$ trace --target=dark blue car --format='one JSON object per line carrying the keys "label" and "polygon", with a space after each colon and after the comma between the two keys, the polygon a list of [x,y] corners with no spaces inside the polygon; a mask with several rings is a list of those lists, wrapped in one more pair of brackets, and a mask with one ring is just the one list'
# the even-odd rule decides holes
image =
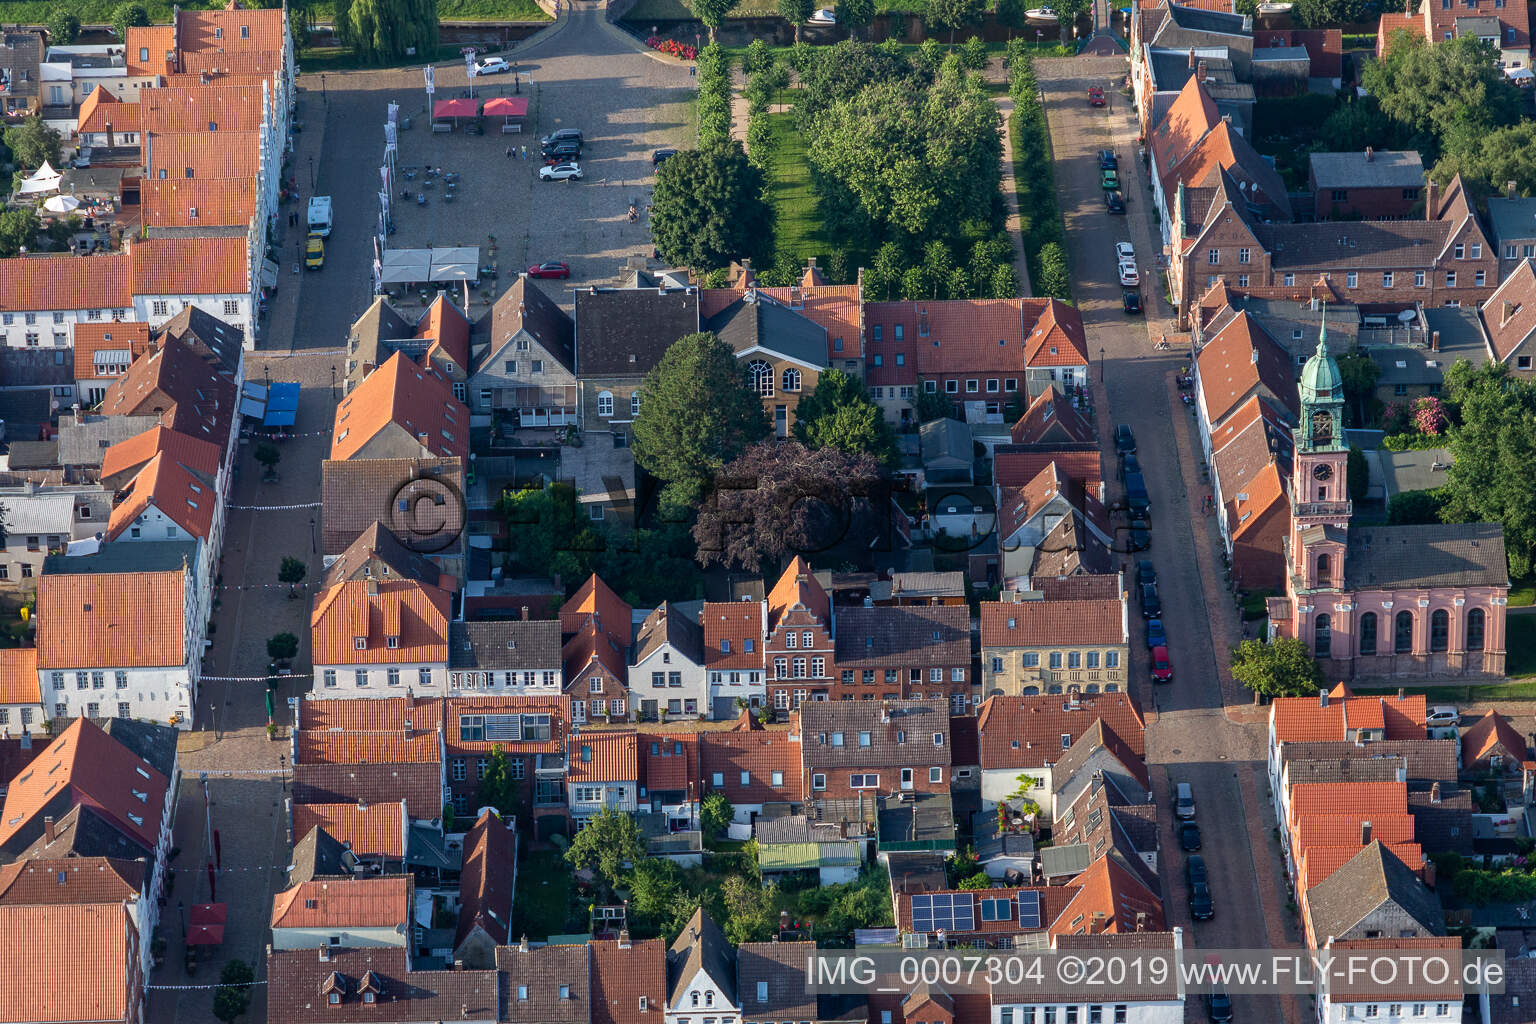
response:
{"label": "dark blue car", "polygon": [[1149,650],[1158,646],[1166,646],[1167,640],[1163,625],[1160,618],[1152,618],[1147,621],[1147,646]]}

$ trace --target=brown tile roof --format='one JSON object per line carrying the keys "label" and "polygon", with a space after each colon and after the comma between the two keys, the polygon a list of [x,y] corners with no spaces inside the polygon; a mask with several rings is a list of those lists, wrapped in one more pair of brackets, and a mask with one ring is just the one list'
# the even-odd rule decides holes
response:
{"label": "brown tile roof", "polygon": [[[393,948],[327,950],[323,960],[314,949],[276,951],[267,956],[269,1019],[290,1024],[342,1022],[346,1024],[399,1024],[428,1021],[490,1021],[496,1018],[498,998],[498,973],[490,970],[411,971],[409,950]],[[330,980],[340,985],[341,1003],[330,1005],[322,988]],[[365,978],[378,986],[374,1003],[364,1003],[360,987]]]}
{"label": "brown tile roof", "polygon": [[1039,471],[1034,478],[1022,485],[998,485],[998,510],[999,538],[1009,539],[1050,503],[1059,497],[1103,532],[1108,533],[1107,513],[1097,496],[1097,489],[1086,486],[1052,461]]}
{"label": "brown tile roof", "polygon": [[171,345],[156,349],[136,359],[124,375],[108,387],[99,408],[103,414],[116,416],[158,415],[163,425],[222,447],[227,440],[234,414],[235,392],[233,380],[221,373],[185,345]]}
{"label": "brown tile roof", "polygon": [[1520,732],[1513,727],[1508,719],[1494,710],[1490,710],[1462,734],[1462,763],[1469,768],[1495,754],[1500,754],[1518,763],[1530,761],[1530,754],[1525,741]]}
{"label": "brown tile roof", "polygon": [[[121,322],[79,322],[74,325],[74,374],[77,380],[97,378],[98,374],[93,358],[96,351],[128,349],[130,353],[129,364],[149,350],[150,326],[144,322],[127,323]],[[106,91],[98,88],[92,95]]]}
{"label": "brown tile roof", "polygon": [[[733,803],[799,802],[802,798],[801,743],[785,730],[766,729],[747,732],[702,732],[698,738],[700,775],[708,788],[713,789],[712,776],[717,773],[723,776],[722,790]],[[772,772],[782,772],[783,786],[772,786]],[[748,782],[744,787],[739,778],[742,771],[748,771]]]}
{"label": "brown tile roof", "polygon": [[451,590],[456,587],[457,579],[445,576],[434,563],[402,542],[396,534],[382,523],[375,521],[356,538],[326,569],[322,586],[329,587],[346,580],[387,579],[393,576]]}
{"label": "brown tile roof", "polygon": [[1117,574],[1105,573],[1055,577],[1039,575],[1031,576],[1029,588],[1043,594],[1046,600],[1095,600],[1118,599],[1122,592],[1121,579]]}
{"label": "brown tile roof", "polygon": [[39,704],[41,699],[40,683],[37,673],[37,650],[33,647],[0,649],[0,705]]}
{"label": "brown tile roof", "polygon": [[[500,746],[509,755],[531,755],[564,751],[569,720],[569,699],[563,696],[545,695],[505,695],[477,694],[473,696],[448,698],[445,709],[447,750],[450,756],[489,752],[493,746]],[[461,738],[460,716],[482,714],[549,715],[549,739],[495,740],[466,740]]]}
{"label": "brown tile roof", "polygon": [[68,807],[83,803],[94,808],[150,852],[157,848],[161,815],[169,783],[165,776],[88,720],[76,719],[28,768],[8,785],[0,827],[0,847],[11,847],[20,839],[42,834],[42,816],[46,811],[58,819]]}
{"label": "brown tile roof", "polygon": [[144,130],[160,134],[204,133],[218,138],[225,132],[247,133],[260,131],[265,117],[265,104],[262,87],[219,83],[206,86],[174,81],[165,88],[141,90],[139,100]]}
{"label": "brown tile roof", "polygon": [[1294,412],[1296,403],[1295,376],[1287,353],[1252,316],[1243,310],[1207,343],[1197,358],[1198,383],[1201,389],[1206,413],[1211,424],[1220,424],[1251,395],[1258,394]]}
{"label": "brown tile roof", "polygon": [[498,946],[511,940],[510,929],[516,863],[517,837],[512,825],[502,820],[494,810],[486,809],[464,836],[462,867],[459,886],[460,904],[455,946],[462,944],[471,931],[477,927],[485,931]]}
{"label": "brown tile roof", "polygon": [[266,54],[283,52],[288,28],[280,10],[250,8],[232,4],[227,8],[196,11],[178,11],[176,40],[182,56],[197,54]]}
{"label": "brown tile roof", "polygon": [[620,597],[594,572],[561,607],[560,614],[562,633],[575,634],[587,620],[596,615],[603,630],[616,637],[622,646],[627,646],[632,636],[632,607]]}
{"label": "brown tile roof", "polygon": [[294,799],[296,803],[342,803],[363,801],[371,804],[389,800],[405,799],[409,818],[419,821],[433,821],[441,816],[444,799],[443,765],[440,759],[397,763],[375,762],[371,757],[368,762],[341,764],[307,763],[301,762],[293,766]]}
{"label": "brown tile roof", "polygon": [[638,631],[634,648],[633,660],[637,664],[668,643],[684,656],[698,663],[702,663],[703,653],[703,632],[698,622],[679,611],[671,611],[669,603],[664,601],[646,617]]}
{"label": "brown tile roof", "polygon": [[833,661],[837,666],[941,667],[969,667],[971,658],[969,609],[963,605],[948,606],[844,607],[836,609],[836,647]]}
{"label": "brown tile roof", "polygon": [[637,738],[634,732],[586,732],[570,738],[567,777],[570,782],[600,782],[633,781],[638,779]]}
{"label": "brown tile roof", "polygon": [[1275,170],[1227,119],[1222,119],[1206,133],[1165,178],[1165,188],[1175,192],[1179,183],[1197,186],[1219,185],[1222,171],[1229,175],[1233,189],[1246,184],[1244,192],[1249,202],[1258,205],[1261,200],[1281,216],[1290,216],[1290,207],[1284,183]]}
{"label": "brown tile roof", "polygon": [[441,700],[404,697],[336,699],[308,698],[301,701],[298,734],[296,738],[296,763],[346,765],[365,763],[442,763],[439,730],[444,717]]}
{"label": "brown tile roof", "polygon": [[1101,718],[1094,721],[1073,743],[1055,764],[1054,783],[1058,788],[1086,765],[1092,755],[1101,749],[1113,756],[1139,784],[1144,792],[1152,791],[1150,775],[1142,755],[1115,731],[1112,726]]}
{"label": "brown tile roof", "polygon": [[146,861],[104,857],[71,857],[62,859],[25,859],[0,867],[0,905],[35,905],[104,902],[128,902],[140,898],[146,879]]}
{"label": "brown tile roof", "polygon": [[[633,941],[626,949],[616,940],[594,940],[590,942],[591,1024],[653,1024],[666,1005],[667,976],[665,943],[660,938]],[[645,1008],[641,1009],[641,999],[645,999]]]}
{"label": "brown tile roof", "polygon": [[295,834],[303,835],[316,826],[323,828],[339,841],[350,846],[351,850],[360,857],[379,857],[398,859],[404,856],[404,833],[406,822],[401,800],[373,804],[295,804],[293,808],[293,823]]}
{"label": "brown tile roof", "polygon": [[120,252],[83,256],[31,256],[0,259],[0,311],[30,311],[70,308],[130,309],[133,304],[133,274],[130,254]]}
{"label": "brown tile roof", "polygon": [[174,667],[186,665],[189,653],[185,648],[188,589],[186,570],[150,572],[45,574],[38,579],[36,608],[38,665],[41,670],[95,668]]}
{"label": "brown tile roof", "polygon": [[[359,580],[340,583],[317,595],[311,619],[312,657],[315,665],[448,663],[448,629],[451,599],[447,591],[412,580],[383,581]],[[356,647],[357,637],[366,641],[363,650]]]}
{"label": "brown tile roof", "polygon": [[1056,695],[1014,697],[993,696],[984,701],[976,716],[982,770],[1038,767],[1059,761],[1067,749],[1101,717],[1137,756],[1145,758],[1145,725],[1140,708],[1127,693],[1105,693],[1079,696],[1075,701]]}
{"label": "brown tile roof", "polygon": [[517,945],[498,946],[495,952],[497,969],[501,982],[501,1021],[513,1024],[582,1024],[590,1020],[590,958],[586,945],[548,946],[523,950]]}
{"label": "brown tile roof", "polygon": [[786,612],[799,608],[809,610],[820,622],[827,623],[830,611],[830,600],[826,591],[812,573],[809,563],[800,555],[795,555],[767,596],[769,628],[773,630]]}
{"label": "brown tile roof", "polygon": [[[52,905],[0,906],[0,945],[8,951],[0,960],[0,1019],[19,1021],[91,1022],[127,1020],[130,1001],[128,981],[137,966],[129,961],[131,925],[126,908],[114,902]],[[60,963],[71,963],[69,984],[58,984],[57,970]]]}
{"label": "brown tile roof", "polygon": [[[172,461],[210,479],[217,477],[221,462],[221,448],[213,442],[176,431],[162,425],[157,425],[131,438],[112,445],[102,455],[101,478],[112,486],[119,486],[146,467],[162,453]],[[119,474],[123,474],[123,480],[113,481]]]}
{"label": "brown tile roof", "polygon": [[1054,936],[1088,933],[1091,928],[1106,933],[1163,932],[1166,928],[1161,898],[1150,890],[1129,870],[1113,859],[1106,857],[1094,862],[1073,880],[1077,893],[1067,906],[1051,923],[1050,932]]}
{"label": "brown tile roof", "polygon": [[[1430,267],[1460,221],[1453,220],[1376,220],[1351,222],[1277,223],[1265,222],[1254,225],[1254,232],[1260,244],[1270,255],[1272,269],[1300,274],[1334,272],[1342,261],[1355,270],[1403,270]],[[1348,247],[1347,255],[1340,252],[1341,244]]]}
{"label": "brown tile roof", "polygon": [[413,926],[413,883],[410,875],[397,875],[315,880],[291,887],[274,895],[270,926],[274,928],[387,928],[399,926],[409,928]]}
{"label": "brown tile roof", "polygon": [[[405,536],[422,535],[425,544],[436,548],[439,536],[459,537],[465,522],[465,510],[461,502],[445,501],[441,507],[423,499],[412,503],[414,514],[406,520],[393,503],[400,491],[416,481],[415,490],[424,499],[444,491],[464,493],[464,458],[433,458],[409,459],[363,459],[352,461],[324,460],[321,467],[322,539],[326,555],[339,555],[378,520]],[[437,508],[441,510],[435,520],[430,517]]]}
{"label": "brown tile roof", "polygon": [[1495,356],[1501,361],[1507,361],[1519,346],[1536,331],[1536,263],[1529,259],[1523,259],[1509,274],[1478,311]]}
{"label": "brown tile roof", "polygon": [[[77,117],[77,133],[106,133],[109,125],[114,134],[123,132],[136,133],[142,129],[141,107],[140,103],[129,103],[119,100],[109,89],[99,88],[93,90],[81,104]],[[152,93],[157,90],[145,90]]]}
{"label": "brown tile roof", "polygon": [[460,373],[467,373],[470,360],[470,323],[464,313],[443,294],[439,294],[418,322],[415,337],[428,340],[427,358],[435,362],[439,355],[445,357],[455,365]]}
{"label": "brown tile roof", "polygon": [[209,541],[214,519],[216,495],[213,477],[194,472],[169,453],[159,453],[135,476],[126,496],[112,510],[105,539],[114,541],[134,525],[145,511],[152,506],[164,514],[189,535]]}
{"label": "brown tile roof", "polygon": [[519,331],[526,332],[568,371],[573,367],[574,327],[569,316],[524,275],[520,275],[515,283],[495,301],[489,317],[489,345],[477,361],[476,372],[493,365],[504,348]]}
{"label": "brown tile roof", "polygon": [[1222,119],[1212,97],[1196,76],[1190,75],[1162,121],[1151,130],[1151,149],[1157,172],[1165,175],[1194,148],[1201,138]]}
{"label": "brown tile roof", "polygon": [[[918,767],[950,764],[949,720],[947,700],[906,700],[810,702],[801,706],[802,760],[806,770],[847,767]],[[862,733],[869,733],[869,745],[862,745]]]}
{"label": "brown tile roof", "polygon": [[807,973],[807,961],[817,948],[813,942],[775,942],[744,942],[737,947],[737,993],[742,1002],[742,1016],[749,1021],[760,1017],[811,1020],[819,1018],[818,999]]}
{"label": "brown tile roof", "polygon": [[[797,288],[758,287],[758,291],[791,307],[826,330],[828,341],[828,366],[835,365],[834,360],[858,358],[861,354],[862,295],[859,285],[831,285],[803,280]],[[712,307],[705,315],[711,316],[720,310]],[[839,338],[843,343],[840,350],[837,345]]]}
{"label": "brown tile roof", "polygon": [[1010,433],[1013,444],[1032,444],[1061,441],[1095,442],[1095,432],[1091,423],[1072,406],[1072,401],[1053,385],[1034,399],[1017,422],[1012,427]]}
{"label": "brown tile roof", "polygon": [[1009,603],[999,602],[982,602],[980,606],[981,645],[984,649],[1048,646],[1052,644],[1099,644],[1116,645],[1128,643],[1125,604],[1118,598],[1093,600],[1029,600]]}
{"label": "brown tile roof", "polygon": [[1035,480],[1042,470],[1053,464],[1057,465],[1064,476],[1096,492],[1103,475],[1101,464],[1101,453],[1096,443],[1091,440],[1087,442],[1071,442],[1032,444],[1012,444],[998,445],[994,450],[994,479],[998,485],[1007,488],[1024,486]]}
{"label": "brown tile roof", "polygon": [[1458,772],[1457,740],[1428,740],[1376,740],[1364,745],[1348,741],[1282,742],[1280,748],[1282,766],[1294,760],[1323,760],[1347,758],[1404,759],[1408,780],[1437,781],[1454,781]]}
{"label": "brown tile roof", "polygon": [[429,455],[465,457],[468,450],[469,417],[467,408],[454,397],[448,384],[434,372],[420,368],[398,351],[338,404],[330,459],[349,460],[383,429],[393,423],[403,429],[406,435],[417,440]]}
{"label": "brown tile roof", "polygon": [[640,785],[653,793],[687,791],[691,784],[696,789],[700,779],[699,733],[646,733],[638,738],[638,764]]}
{"label": "brown tile roof", "polygon": [[255,178],[202,178],[169,177],[165,179],[145,179],[142,184],[140,213],[143,225],[148,228],[224,227],[249,225],[255,213],[257,199]]}
{"label": "brown tile roof", "polygon": [[141,147],[147,179],[168,180],[172,178],[241,179],[253,179],[259,174],[260,134],[254,131],[209,133],[203,132],[143,133]]}
{"label": "brown tile roof", "polygon": [[765,603],[757,601],[736,601],[732,602],[704,602],[701,614],[704,642],[704,660],[708,669],[750,669],[763,670],[765,663],[763,644],[765,628]]}
{"label": "brown tile roof", "polygon": [[1346,732],[1360,728],[1383,729],[1387,740],[1425,739],[1426,698],[1421,694],[1402,697],[1356,697],[1340,686],[1323,705],[1318,698],[1280,698],[1273,703],[1271,712],[1272,732],[1277,742],[1332,740],[1340,741],[1352,739]]}

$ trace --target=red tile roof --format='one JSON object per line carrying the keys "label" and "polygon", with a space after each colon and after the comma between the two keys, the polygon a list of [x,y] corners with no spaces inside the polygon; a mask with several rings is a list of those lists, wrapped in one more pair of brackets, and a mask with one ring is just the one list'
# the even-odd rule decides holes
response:
{"label": "red tile roof", "polygon": [[0,311],[36,311],[58,309],[130,309],[133,305],[133,274],[130,255],[122,251],[82,257],[72,256],[29,256],[0,259]]}
{"label": "red tile roof", "polygon": [[693,784],[697,796],[697,784],[700,778],[699,733],[647,733],[639,739],[638,748],[640,785],[652,792],[673,791],[685,791]]}
{"label": "red tile roof", "polygon": [[998,486],[1006,488],[1022,487],[1034,481],[1045,468],[1053,464],[1058,467],[1062,475],[1097,495],[1103,477],[1100,449],[1091,441],[1054,444],[1017,444],[999,445],[994,450],[994,480]]}
{"label": "red tile roof", "polygon": [[578,683],[578,677],[595,661],[613,677],[622,683],[626,680],[628,667],[624,648],[620,647],[611,633],[599,626],[596,618],[589,618],[582,625],[579,631],[566,642],[562,649],[562,660],[566,685],[574,692],[585,692],[585,682]]}
{"label": "red tile roof", "polygon": [[104,480],[122,474],[135,473],[145,468],[158,456],[162,455],[194,472],[211,479],[216,477],[220,467],[221,448],[213,442],[176,431],[162,425],[157,426],[107,448],[103,454],[101,475]]}
{"label": "red tile roof", "polygon": [[129,530],[150,507],[156,508],[191,536],[209,541],[213,523],[216,495],[213,478],[195,473],[167,452],[156,455],[135,477],[126,497],[112,509],[106,539],[116,540]]}
{"label": "red tile roof", "polygon": [[1309,78],[1340,78],[1342,74],[1343,53],[1342,32],[1336,28],[1320,29],[1255,29],[1253,34],[1255,47],[1274,47],[1303,46],[1307,51],[1310,63]]}
{"label": "red tile roof", "polygon": [[203,86],[182,81],[169,83],[166,88],[140,90],[139,102],[144,130],[160,134],[202,133],[218,139],[225,132],[240,133],[258,132],[262,128],[266,105],[262,88],[258,86],[221,84]]}
{"label": "red tile roof", "polygon": [[204,132],[146,133],[141,135],[141,149],[147,179],[168,180],[172,178],[253,179],[259,174],[260,134],[254,131],[209,133]]}
{"label": "red tile roof", "polygon": [[1211,424],[1219,425],[1252,394],[1265,394],[1294,410],[1296,400],[1295,376],[1288,353],[1244,310],[1207,342],[1197,358],[1198,383],[1201,389],[1206,413]]}
{"label": "red tile roof", "polygon": [[163,180],[146,178],[141,185],[141,219],[144,226],[155,228],[186,227],[227,227],[248,225],[255,214],[257,185],[255,178],[201,178],[169,177]]}
{"label": "red tile roof", "polygon": [[563,633],[575,634],[590,617],[597,616],[602,628],[617,638],[621,646],[627,646],[632,639],[633,629],[633,608],[615,593],[598,575],[593,573],[560,608],[561,629]]}
{"label": "red tile roof", "polygon": [[[127,31],[124,52],[127,75],[136,77],[155,74],[168,75],[175,69],[175,51],[176,29],[174,25],[131,26]],[[138,60],[141,49],[147,51],[146,60]]]}
{"label": "red tile roof", "polygon": [[107,669],[143,667],[171,668],[186,665],[189,653],[185,648],[189,582],[186,570],[146,572],[45,574],[38,579],[36,609],[38,666],[42,670]]}
{"label": "red tile roof", "polygon": [[250,291],[247,261],[247,240],[243,235],[238,237],[192,237],[139,239],[131,243],[133,291],[135,295],[245,295]]}
{"label": "red tile roof", "polygon": [[[985,700],[978,711],[977,726],[982,770],[1038,767],[1058,761],[1065,750],[1101,717],[1138,757],[1145,757],[1145,725],[1140,708],[1127,693],[1104,693],[1079,696],[1076,700],[1058,695],[1025,696],[1021,697],[993,696]],[[1062,741],[1062,735],[1069,737],[1066,745]]]}
{"label": "red tile roof", "polygon": [[616,732],[590,731],[572,737],[569,744],[568,768],[567,779],[573,782],[625,782],[638,780],[637,739],[635,732]]}
{"label": "red tile roof", "polygon": [[1411,36],[1424,37],[1424,20],[1422,14],[1410,13],[1383,12],[1378,23],[1376,54],[1379,59],[1386,51],[1397,31],[1404,31]]}
{"label": "red tile roof", "polygon": [[[451,614],[449,593],[439,588],[408,579],[395,579],[387,581],[351,580],[339,583],[318,594],[311,618],[312,660],[317,665],[447,663],[448,657],[448,624]],[[365,638],[364,649],[357,649],[356,639]]]}
{"label": "red tile roof", "polygon": [[[799,802],[802,798],[801,759],[801,743],[786,730],[766,729],[740,732],[706,732],[699,735],[699,763],[705,791],[722,790],[733,803]],[[772,785],[775,771],[782,773],[782,785]],[[722,786],[716,787],[713,783],[714,774],[722,775]],[[743,786],[740,777],[743,771],[748,772],[748,782]]]}
{"label": "red tile roof", "polygon": [[[264,55],[283,52],[288,28],[280,9],[256,9],[232,4],[222,9],[178,12],[175,37],[183,57],[201,53],[222,56],[229,54],[245,55],[249,54]],[[279,70],[276,65],[268,70]]]}
{"label": "red tile roof", "polygon": [[469,416],[467,408],[454,397],[450,387],[437,373],[418,367],[399,351],[360,383],[337,407],[330,459],[345,460],[353,458],[366,444],[393,423],[434,455],[466,457],[468,452]]}
{"label": "red tile roof", "polygon": [[77,118],[77,133],[107,133],[109,125],[114,134],[125,132],[134,133],[142,130],[141,104],[123,102],[116,97],[109,88],[95,88],[82,103]]}
{"label": "red tile roof", "polygon": [[770,630],[775,628],[786,612],[801,608],[809,611],[824,623],[829,623],[830,599],[825,589],[812,573],[809,563],[800,555],[795,555],[767,597]]}
{"label": "red tile roof", "polygon": [[315,826],[321,827],[338,841],[348,845],[358,857],[379,857],[398,859],[404,856],[405,811],[401,802],[360,805],[355,803],[339,804],[296,804],[293,808],[294,835],[305,835]]}
{"label": "red tile roof", "polygon": [[1024,413],[1011,429],[1011,438],[1014,444],[1033,444],[1051,440],[1090,442],[1096,440],[1093,425],[1072,406],[1072,401],[1054,386],[1044,391],[1032,401]]}
{"label": "red tile roof", "polygon": [[462,866],[459,889],[460,903],[455,946],[461,945],[475,928],[482,929],[498,946],[510,942],[511,913],[516,870],[517,836],[511,824],[503,821],[494,809],[486,808],[464,836]]}
{"label": "red tile roof", "polygon": [[39,704],[41,699],[40,683],[37,673],[37,649],[32,647],[0,649],[0,705]]}
{"label": "red tile roof", "polygon": [[1151,152],[1155,163],[1154,172],[1164,175],[1165,181],[1170,180],[1171,171],[1222,118],[1213,99],[1196,76],[1191,74],[1161,122],[1153,128],[1151,138]]}
{"label": "red tile roof", "polygon": [[149,350],[150,328],[146,322],[76,322],[73,329],[74,355],[74,375],[77,380],[89,380],[98,376],[93,356],[97,351],[108,350],[120,351],[125,349],[130,351],[129,364]]}
{"label": "red tile roof", "polygon": [[[1049,299],[1040,304],[1033,325],[1025,339],[1028,365],[1032,368],[1042,367],[1087,366],[1089,359],[1085,334],[1079,310],[1055,299]],[[1029,321],[1032,304],[1039,300],[1021,300],[1024,304],[1025,321]]]}
{"label": "red tile roof", "polygon": [[[633,941],[626,948],[616,940],[594,940],[590,942],[590,1024],[652,1024],[666,1005],[666,946],[662,938]],[[645,1002],[645,1009],[640,1008],[642,998]]]}
{"label": "red tile roof", "polygon": [[452,361],[460,372],[467,373],[470,360],[470,323],[464,313],[443,294],[436,298],[418,323],[416,333],[417,338],[429,339],[427,358],[434,361],[440,355]]}
{"label": "red tile roof", "polygon": [[1370,825],[1369,840],[1378,840],[1388,845],[1411,844],[1415,839],[1413,814],[1372,810],[1363,817],[1359,814],[1306,814],[1295,821],[1293,835],[1293,848],[1304,851],[1313,847],[1364,847],[1364,826],[1367,821]]}
{"label": "red tile roof", "polygon": [[1402,697],[1354,697],[1345,690],[1343,696],[1330,697],[1324,706],[1318,698],[1280,698],[1273,702],[1271,712],[1272,732],[1276,742],[1353,739],[1347,732],[1362,728],[1384,729],[1384,739],[1425,739],[1426,698],[1421,694]]}
{"label": "red tile roof", "polygon": [[1128,643],[1126,607],[1121,599],[1104,600],[1034,600],[1014,602],[981,602],[980,607],[981,648],[1014,648],[1047,646],[1053,644],[1082,644],[1119,645]]}
{"label": "red tile roof", "polygon": [[441,742],[439,735],[444,713],[441,700],[400,697],[339,699],[307,698],[300,703],[300,725],[296,745],[296,762],[311,764],[400,763],[424,763],[441,762]]}
{"label": "red tile roof", "polygon": [[[127,1020],[130,1002],[130,978],[138,978],[137,964],[130,960],[132,926],[127,912],[120,903],[0,906],[0,947],[8,951],[0,960],[0,1019],[15,1021],[92,1022]],[[59,964],[70,964],[68,984],[61,984],[58,974]],[[139,943],[150,941],[147,936],[138,936]]]}
{"label": "red tile roof", "polygon": [[33,858],[19,860],[0,868],[0,903],[22,905],[133,901],[140,897],[146,880],[146,861],[95,856],[51,859]]}
{"label": "red tile roof", "polygon": [[274,894],[270,926],[274,928],[388,928],[413,926],[413,887],[411,875],[398,875],[313,880]]}
{"label": "red tile roof", "polygon": [[738,601],[734,602],[704,602],[701,615],[704,638],[704,660],[708,669],[764,669],[765,661],[763,642],[765,627],[765,603],[757,601]]}
{"label": "red tile roof", "polygon": [[1529,259],[1523,259],[1500,284],[1493,294],[1479,309],[1479,316],[1487,333],[1495,357],[1506,363],[1518,347],[1536,333],[1536,263]]}
{"label": "red tile roof", "polygon": [[1499,754],[1518,763],[1530,761],[1530,753],[1523,737],[1504,716],[1490,709],[1486,714],[1470,727],[1462,736],[1462,757],[1464,766],[1469,768],[1495,754]]}
{"label": "red tile roof", "polygon": [[1059,496],[1107,535],[1109,529],[1107,513],[1097,496],[1099,489],[1096,481],[1077,480],[1052,460],[1030,481],[1022,485],[1010,487],[1000,485],[998,493],[998,515],[999,537],[1007,541],[1053,500]]}
{"label": "red tile roof", "polygon": [[1299,783],[1292,786],[1289,794],[1288,817],[1292,823],[1310,815],[1354,815],[1359,820],[1370,820],[1374,815],[1408,813],[1406,782],[1360,782]]}
{"label": "red tile roof", "polygon": [[1076,934],[1101,933],[1162,932],[1166,927],[1161,898],[1151,891],[1129,870],[1110,857],[1102,857],[1073,879],[1077,894],[1068,905],[1051,923],[1050,931],[1053,936]]}

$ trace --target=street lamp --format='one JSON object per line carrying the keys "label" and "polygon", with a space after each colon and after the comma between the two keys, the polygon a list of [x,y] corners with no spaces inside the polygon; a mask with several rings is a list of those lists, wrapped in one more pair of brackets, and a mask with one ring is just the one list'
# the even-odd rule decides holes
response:
{"label": "street lamp", "polygon": [[1105,348],[1101,346],[1100,352],[1101,362],[1101,383],[1107,383],[1107,379],[1105,375]]}
{"label": "street lamp", "polygon": [[217,740],[221,738],[218,730],[216,716],[216,703],[210,703],[210,713],[211,717],[210,722],[215,733],[215,739]]}
{"label": "street lamp", "polygon": [[314,192],[315,186],[314,160],[313,156],[308,157],[310,185],[312,194]]}

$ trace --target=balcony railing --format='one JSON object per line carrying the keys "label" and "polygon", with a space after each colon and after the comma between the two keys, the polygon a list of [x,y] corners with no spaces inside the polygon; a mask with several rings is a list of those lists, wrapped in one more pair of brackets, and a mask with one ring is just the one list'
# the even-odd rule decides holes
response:
{"label": "balcony railing", "polygon": [[1295,509],[1296,515],[1306,517],[1316,516],[1349,517],[1351,513],[1352,505],[1351,501],[1315,501],[1298,503]]}

